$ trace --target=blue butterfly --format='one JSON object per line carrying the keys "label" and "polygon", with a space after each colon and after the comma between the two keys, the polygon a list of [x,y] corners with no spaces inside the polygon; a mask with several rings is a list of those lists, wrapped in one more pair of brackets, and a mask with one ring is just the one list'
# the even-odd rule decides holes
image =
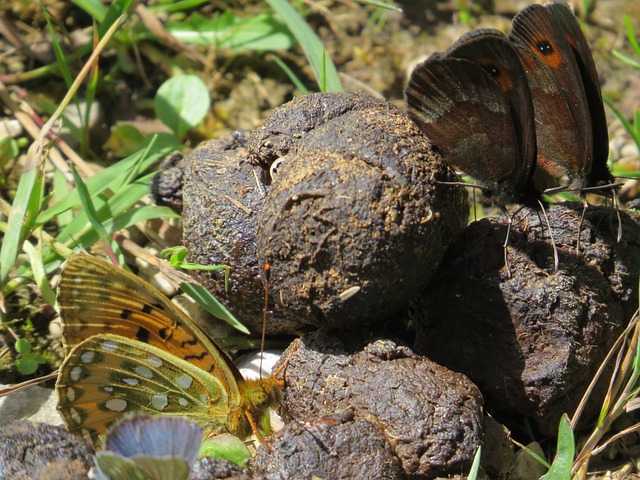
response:
{"label": "blue butterfly", "polygon": [[106,437],[105,450],[97,453],[91,477],[97,480],[187,480],[197,457],[202,437],[202,430],[198,425],[179,417],[163,416],[134,415],[126,417],[111,428]]}

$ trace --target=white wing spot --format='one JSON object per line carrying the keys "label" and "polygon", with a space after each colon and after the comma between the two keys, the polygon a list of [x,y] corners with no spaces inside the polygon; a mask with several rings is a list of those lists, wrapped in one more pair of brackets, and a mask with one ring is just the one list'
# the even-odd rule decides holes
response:
{"label": "white wing spot", "polygon": [[107,393],[112,393],[114,390],[115,389],[111,386],[105,386],[104,388],[103,386],[103,391]]}
{"label": "white wing spot", "polygon": [[134,368],[135,372],[139,375],[146,378],[153,378],[153,372],[148,367],[140,365],[139,365]]}
{"label": "white wing spot", "polygon": [[156,394],[151,397],[151,405],[155,410],[162,411],[168,404],[168,398],[166,394]]}
{"label": "white wing spot", "polygon": [[139,384],[139,380],[134,378],[123,378],[122,381],[126,384],[130,386],[136,386]]}
{"label": "white wing spot", "polygon": [[192,385],[193,379],[191,376],[187,375],[180,375],[176,380],[177,385],[182,389],[187,389]]}
{"label": "white wing spot", "polygon": [[96,352],[94,351],[86,351],[81,354],[80,358],[81,362],[85,364],[89,364],[92,363],[95,357]]}
{"label": "white wing spot", "polygon": [[115,412],[120,412],[124,411],[127,407],[128,405],[126,400],[118,398],[114,399],[111,399],[105,402],[104,406],[109,410]]}
{"label": "white wing spot", "polygon": [[74,388],[73,387],[69,387],[66,391],[66,397],[69,402],[74,402],[76,398],[76,393]]}
{"label": "white wing spot", "polygon": [[71,370],[70,375],[70,379],[75,382],[79,381],[83,371],[83,367],[77,366]]}
{"label": "white wing spot", "polygon": [[188,405],[188,401],[184,398],[180,397],[179,399],[178,397],[178,402],[180,406],[185,407]]}
{"label": "white wing spot", "polygon": [[120,343],[110,340],[105,340],[107,341],[103,341],[101,345],[102,349],[110,353],[112,353],[116,351],[116,350],[120,345]]}
{"label": "white wing spot", "polygon": [[152,365],[157,368],[159,368],[163,366],[163,360],[157,357],[152,356],[148,358],[148,362]]}
{"label": "white wing spot", "polygon": [[80,415],[78,411],[74,408],[70,408],[69,410],[71,418],[76,424],[81,424],[82,422],[81,416]]}
{"label": "white wing spot", "polygon": [[202,393],[200,395],[200,401],[203,403],[207,403],[207,399],[208,401],[206,394]]}

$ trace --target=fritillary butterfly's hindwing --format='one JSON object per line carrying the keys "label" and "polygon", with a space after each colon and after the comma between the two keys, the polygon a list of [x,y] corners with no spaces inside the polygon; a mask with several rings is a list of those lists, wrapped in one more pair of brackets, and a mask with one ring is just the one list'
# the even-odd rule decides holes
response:
{"label": "fritillary butterfly's hindwing", "polygon": [[259,422],[268,408],[280,401],[280,388],[274,378],[245,380],[230,360],[199,328],[194,322],[151,285],[103,260],[83,255],[77,255],[70,258],[62,273],[59,289],[59,300],[66,346],[70,350],[61,367],[56,387],[59,401],[58,408],[70,431],[86,435],[95,442],[111,423],[127,413],[174,414],[189,417],[201,426],[205,437],[227,432],[243,439],[252,432],[252,423]]}

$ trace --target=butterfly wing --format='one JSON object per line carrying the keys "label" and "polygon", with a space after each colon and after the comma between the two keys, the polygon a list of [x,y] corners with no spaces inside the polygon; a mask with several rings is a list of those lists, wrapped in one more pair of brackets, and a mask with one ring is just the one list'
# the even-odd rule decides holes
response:
{"label": "butterfly wing", "polygon": [[614,180],[607,166],[607,161],[609,153],[609,139],[608,128],[599,79],[594,60],[587,40],[575,16],[567,5],[563,3],[553,3],[545,5],[554,20],[561,27],[567,41],[571,47],[579,69],[586,96],[592,128],[593,150],[593,157],[588,185],[593,186],[604,183],[611,184]]}
{"label": "butterfly wing", "polygon": [[200,327],[156,288],[129,272],[117,267],[103,259],[87,255],[78,254],[70,257],[63,268],[58,289],[58,299],[63,326],[63,335],[66,351],[70,350],[85,339],[100,333],[110,333],[137,340],[162,349],[194,365],[218,378],[232,398],[238,399],[237,381],[243,378],[235,366],[223,351],[209,339]]}
{"label": "butterfly wing", "polygon": [[406,93],[410,115],[433,144],[441,150],[446,160],[486,185],[491,190],[504,192],[508,201],[523,201],[522,194],[536,196],[529,181],[535,164],[535,141],[530,141],[533,134],[533,113],[525,76],[517,57],[505,36],[495,31],[483,31],[465,36],[444,56],[433,56],[415,68],[411,74]]}
{"label": "butterfly wing", "polygon": [[112,334],[97,334],[77,344],[67,356],[61,366],[56,386],[58,398],[58,408],[70,431],[88,436],[95,443],[111,423],[130,411],[151,414],[173,414],[189,418],[200,425],[205,435],[224,432],[229,414],[229,398],[224,386],[218,379],[190,363],[151,345]]}
{"label": "butterfly wing", "polygon": [[132,416],[128,416],[116,424],[109,430],[104,448],[125,457],[139,456],[144,455],[163,458],[170,457],[182,458],[191,467],[197,459],[197,452],[202,439],[202,429],[196,424],[188,421],[184,418],[169,416],[150,416],[138,414]]}
{"label": "butterfly wing", "polygon": [[530,183],[536,163],[536,142],[534,122],[534,112],[532,99],[528,86],[526,75],[520,63],[518,55],[506,36],[502,32],[486,29],[480,29],[464,36],[449,49],[447,56],[458,58],[465,58],[483,67],[498,84],[501,91],[507,99],[510,106],[516,134],[514,139],[517,143],[520,161],[515,167],[510,180],[514,185],[517,191],[523,192],[532,187]]}
{"label": "butterfly wing", "polygon": [[[580,28],[566,4],[557,3],[545,7],[537,4],[527,7],[514,18],[510,37],[516,45],[528,77],[535,108],[539,163],[555,177],[566,173],[572,181],[578,181],[577,187],[582,187],[580,178],[591,172],[593,163],[606,163],[608,145],[598,147],[599,158],[595,159],[594,136],[608,138],[597,76],[589,48]],[[597,117],[592,121],[592,108]]]}

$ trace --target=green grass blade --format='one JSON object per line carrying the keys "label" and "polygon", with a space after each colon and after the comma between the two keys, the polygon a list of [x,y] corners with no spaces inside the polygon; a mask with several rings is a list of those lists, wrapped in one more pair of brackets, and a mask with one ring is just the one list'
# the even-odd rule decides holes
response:
{"label": "green grass blade", "polygon": [[78,192],[80,196],[80,200],[86,215],[95,231],[101,239],[105,242],[105,246],[110,250],[109,254],[117,254],[118,258],[123,258],[119,251],[119,247],[115,241],[109,236],[104,226],[99,219],[90,194],[84,182],[73,165],[71,163],[71,169]]}
{"label": "green grass blade", "polygon": [[396,11],[397,12],[402,13],[402,9],[394,5],[382,2],[383,1],[369,0],[356,0],[361,4],[366,5],[370,5],[376,7],[386,10]]}
{"label": "green grass blade", "polygon": [[181,289],[191,297],[213,315],[217,318],[223,320],[233,327],[244,333],[249,334],[249,330],[243,325],[207,290],[204,287],[190,283],[181,283]]}
{"label": "green grass blade", "polygon": [[[4,286],[14,265],[25,238],[32,229],[43,198],[43,184],[42,171],[33,157],[30,161],[31,166],[26,168],[26,172],[21,175],[7,223],[7,230],[3,238],[0,248],[0,287]],[[31,152],[29,156],[35,155]]]}
{"label": "green grass blade", "polygon": [[624,15],[623,18],[626,28],[628,40],[636,55],[640,57],[640,45],[637,40],[631,20],[628,15]]}
{"label": "green grass blade", "polygon": [[474,458],[469,474],[467,478],[469,480],[476,480],[478,476],[481,462],[481,446],[479,446],[475,455]]}
{"label": "green grass blade", "polygon": [[107,10],[100,0],[72,0],[72,4],[73,3],[93,18],[95,18],[99,23],[102,22],[106,14]]}
{"label": "green grass blade", "polygon": [[[107,234],[107,238],[111,238],[112,235],[121,230],[132,226],[139,222],[159,218],[177,218],[180,216],[168,207],[148,206],[144,206],[137,208],[128,210],[105,221],[102,224]],[[80,245],[85,248],[88,248],[100,239],[104,237],[95,230],[91,229],[85,230],[82,234],[73,236],[75,245]]]}
{"label": "green grass blade", "polygon": [[272,9],[277,12],[301,46],[315,74],[317,83],[321,87],[323,91],[338,92],[344,90],[340,81],[337,70],[334,64],[328,56],[320,40],[294,8],[285,0],[266,0]]}
{"label": "green grass blade", "polygon": [[[623,125],[625,129],[629,134],[632,138],[638,148],[640,148],[640,122],[635,127],[626,117],[626,116],[619,111],[608,98],[604,97],[603,99],[605,103],[613,112]],[[636,111],[640,113],[640,109]]]}
{"label": "green grass blade", "polygon": [[68,88],[70,88],[73,82],[70,69],[61,46],[58,40],[56,31],[52,23],[48,12],[45,6],[42,4],[42,11],[48,26],[54,52],[59,69]]}
{"label": "green grass blade", "polygon": [[127,14],[133,0],[116,0],[111,3],[109,8],[101,18],[95,17],[100,25],[99,32],[99,38],[102,39],[113,24],[117,22],[119,17]]}
{"label": "green grass blade", "polygon": [[308,90],[302,82],[298,77],[289,67],[284,61],[277,56],[273,56],[274,60],[277,65],[282,69],[289,78],[293,84],[298,90],[304,94],[308,94]]}
{"label": "green grass blade", "polygon": [[24,251],[29,255],[31,270],[35,281],[38,286],[43,297],[50,305],[55,305],[56,299],[56,295],[49,282],[47,277],[47,273],[45,270],[41,253],[35,246],[28,242],[24,242],[23,247]]}
{"label": "green grass blade", "polygon": [[[153,148],[147,151],[134,154],[101,171],[90,178],[85,182],[88,189],[94,197],[100,193],[107,189],[117,192],[132,178],[132,171],[143,172],[153,165],[158,159],[174,150],[176,146],[173,136],[170,142],[163,141],[155,144]],[[80,205],[80,200],[77,188],[70,192],[54,206],[41,213],[37,220],[39,224],[47,223],[62,213]]]}

